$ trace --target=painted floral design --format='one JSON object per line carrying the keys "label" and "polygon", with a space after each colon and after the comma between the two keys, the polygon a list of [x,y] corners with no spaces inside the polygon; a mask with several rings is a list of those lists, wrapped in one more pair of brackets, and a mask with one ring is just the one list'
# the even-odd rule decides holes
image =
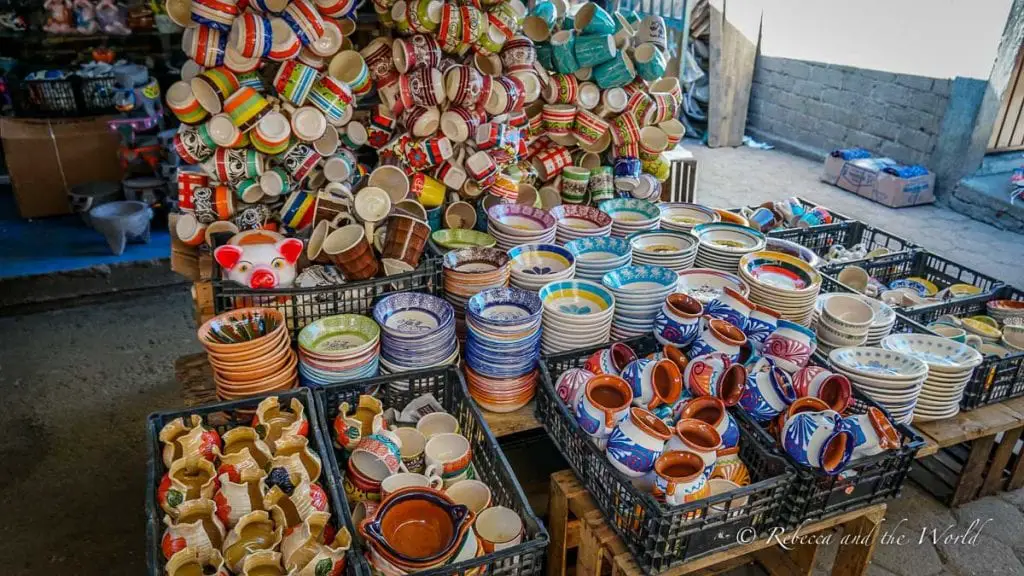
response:
{"label": "painted floral design", "polygon": [[581,398],[576,407],[576,415],[577,421],[586,433],[592,436],[597,435],[602,427],[602,423],[596,418],[592,417],[586,409],[583,398]]}
{"label": "painted floral design", "polygon": [[433,328],[430,324],[418,319],[406,318],[408,319],[397,319],[393,327],[400,332],[413,333],[423,333],[428,332]]}
{"label": "painted floral design", "polygon": [[525,267],[521,269],[521,271],[528,274],[539,275],[544,275],[553,273],[554,271],[551,267],[547,266],[533,266],[531,267]]}
{"label": "painted floral design", "polygon": [[807,466],[811,465],[809,460],[808,447],[811,439],[815,431],[816,427],[812,419],[804,414],[797,414],[787,423],[785,433],[783,440],[783,446],[787,453],[799,463]]}
{"label": "painted floral design", "polygon": [[649,471],[653,468],[655,460],[661,455],[662,451],[649,450],[640,446],[622,432],[620,428],[615,428],[608,439],[607,450],[608,455],[631,470],[642,473]]}
{"label": "painted floral design", "polygon": [[559,311],[569,314],[580,315],[584,315],[592,313],[593,309],[588,305],[569,304],[567,305],[559,305]]}

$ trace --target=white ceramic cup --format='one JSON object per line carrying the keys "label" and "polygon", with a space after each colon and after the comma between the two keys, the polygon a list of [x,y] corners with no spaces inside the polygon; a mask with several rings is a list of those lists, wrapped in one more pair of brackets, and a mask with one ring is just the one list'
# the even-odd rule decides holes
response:
{"label": "white ceramic cup", "polygon": [[444,486],[448,487],[467,478],[472,457],[472,450],[469,441],[462,434],[450,433],[436,434],[428,439],[424,449],[426,466],[428,474],[433,470],[444,479]]}
{"label": "white ceramic cup", "polygon": [[459,422],[455,417],[445,412],[435,412],[422,416],[416,424],[416,429],[422,433],[427,440],[436,435],[446,433],[458,433],[460,430]]}
{"label": "white ceramic cup", "polygon": [[393,474],[381,481],[381,494],[383,498],[400,489],[408,487],[428,487],[437,490],[441,489],[443,483],[441,477],[436,475],[428,476],[423,474],[410,472],[400,472],[402,473]]}
{"label": "white ceramic cup", "polygon": [[478,515],[474,523],[474,529],[486,553],[490,553],[499,550],[507,549],[520,543],[523,538],[524,527],[521,517],[513,510],[500,506],[494,506],[485,510]]}
{"label": "white ceramic cup", "polygon": [[489,507],[490,507],[492,494],[490,489],[484,482],[477,480],[463,480],[446,489],[445,492],[456,504],[461,504],[466,505],[474,514],[479,514]]}
{"label": "white ceramic cup", "polygon": [[390,213],[392,202],[388,193],[383,189],[372,186],[366,186],[357,193],[355,197],[354,208],[355,214],[364,224],[367,238],[372,238],[375,225],[384,220]]}

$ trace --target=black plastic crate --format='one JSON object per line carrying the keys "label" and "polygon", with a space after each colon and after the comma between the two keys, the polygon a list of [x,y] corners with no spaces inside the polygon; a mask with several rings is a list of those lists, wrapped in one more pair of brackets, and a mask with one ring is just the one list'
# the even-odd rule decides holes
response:
{"label": "black plastic crate", "polygon": [[[824,265],[821,270],[826,275],[837,276],[845,266],[855,265],[863,268],[871,277],[875,278],[887,286],[895,280],[910,277],[921,277],[933,282],[940,291],[954,284],[962,283],[975,286],[983,291],[977,297],[990,293],[1004,284],[1000,280],[924,250],[891,254],[874,260],[860,260]],[[900,307],[905,311],[912,308]]]}
{"label": "black plastic crate", "polygon": [[[801,197],[795,197],[805,209],[822,208],[828,211],[833,216],[833,223],[837,223],[840,221],[850,221],[854,219],[842,214],[832,209]],[[747,207],[754,210],[762,204],[757,205],[752,205]],[[732,209],[730,211],[739,213],[741,209]]]}
{"label": "black plastic crate", "polygon": [[[220,434],[239,426],[251,425],[254,411],[262,400],[272,396],[278,397],[282,405],[289,404],[292,398],[298,398],[304,407],[304,412],[309,422],[309,447],[320,456],[322,463],[321,477],[318,481],[325,490],[330,500],[331,524],[336,527],[346,527],[353,535],[353,544],[347,554],[345,573],[349,575],[361,575],[354,539],[354,532],[349,511],[341,494],[337,480],[330,472],[330,463],[332,456],[331,443],[326,430],[322,429],[312,394],[308,389],[300,388],[284,392],[257,396],[242,400],[204,405],[185,410],[156,412],[149,415],[147,423],[149,440],[148,483],[146,491],[147,541],[147,566],[149,576],[164,576],[166,563],[161,548],[164,525],[162,521],[164,513],[157,499],[157,490],[162,477],[167,471],[163,463],[162,452],[163,448],[158,436],[161,429],[175,418],[199,415]],[[216,422],[210,422],[212,415]]]}
{"label": "black plastic crate", "polygon": [[12,79],[15,110],[19,116],[41,118],[89,116],[115,113],[115,77],[85,78],[73,75],[63,79],[46,79],[34,80]]}
{"label": "black plastic crate", "polygon": [[[771,448],[774,453],[782,455],[796,470],[796,477],[785,507],[785,519],[790,527],[809,521],[815,521],[837,514],[864,507],[897,497],[918,451],[926,443],[911,426],[893,424],[900,437],[900,448],[853,461],[836,477],[798,464],[779,447],[776,439],[765,428],[740,410],[734,409],[741,417],[737,418],[741,428],[747,428]],[[852,391],[852,401],[847,413],[862,414],[870,407],[878,408],[891,418],[886,410],[854,387]],[[812,356],[811,363],[828,367],[828,361],[819,353]]]}
{"label": "black plastic crate", "polygon": [[293,341],[304,326],[326,316],[341,314],[370,314],[374,305],[382,298],[394,293],[412,291],[440,295],[443,288],[441,259],[424,258],[419,267],[413,271],[391,276],[325,287],[301,288],[297,287],[268,290],[255,290],[232,281],[217,279],[212,281],[215,313],[219,314],[231,310],[253,306],[275,308],[284,314]]}
{"label": "black plastic crate", "polygon": [[[541,364],[542,378],[536,398],[538,416],[553,441],[598,505],[605,517],[629,548],[638,566],[647,574],[654,574],[693,559],[736,546],[739,530],[753,528],[760,536],[773,527],[783,526],[782,507],[794,476],[792,468],[760,442],[758,437],[741,428],[740,456],[751,473],[752,483],[735,491],[672,507],[656,500],[652,494],[634,487],[630,479],[613,468],[604,454],[583,431],[554,390],[554,381],[566,370],[582,366],[592,353],[607,347],[608,343],[543,358]],[[626,341],[641,357],[659,347],[651,336]],[[717,515],[709,513],[711,505],[725,508],[725,512]],[[741,506],[732,504],[733,499],[747,496],[748,502]]]}
{"label": "black plastic crate", "polygon": [[[426,576],[463,576],[483,569],[482,573],[497,576],[530,576],[543,574],[545,567],[545,553],[549,540],[548,532],[533,512],[514,473],[482,415],[470,397],[461,373],[456,367],[448,366],[379,377],[358,382],[326,386],[315,391],[317,414],[320,424],[328,434],[332,434],[332,424],[343,401],[355,407],[361,394],[372,394],[381,400],[385,410],[392,407],[400,409],[419,396],[429,393],[452,415],[459,421],[461,434],[469,440],[473,451],[473,463],[478,478],[491,488],[493,503],[515,510],[523,520],[525,531],[523,543],[466,561],[446,565],[417,573]],[[328,450],[329,470],[340,483],[344,473],[344,451],[330,438],[334,450]],[[368,574],[372,570],[360,551],[359,558],[361,569]],[[348,506],[347,498],[343,491],[339,494]]]}
{"label": "black plastic crate", "polygon": [[870,259],[871,263],[882,263],[897,259],[918,247],[911,242],[892,233],[855,220],[847,220],[805,229],[793,228],[768,232],[770,237],[790,241],[813,250],[819,256],[824,258],[833,246],[839,245],[849,249],[858,244],[864,244],[869,252],[881,248],[889,249],[890,254]]}
{"label": "black plastic crate", "polygon": [[[1024,351],[1004,358],[986,356],[981,364],[975,368],[971,381],[967,384],[960,404],[962,410],[968,410],[1024,395]],[[946,314],[962,317],[977,315],[987,315],[986,305],[990,300],[1005,299],[1019,301],[1024,301],[1024,291],[1010,286],[1003,286],[994,292],[956,300],[945,303],[906,309],[903,313],[908,320],[926,330],[926,326]]]}

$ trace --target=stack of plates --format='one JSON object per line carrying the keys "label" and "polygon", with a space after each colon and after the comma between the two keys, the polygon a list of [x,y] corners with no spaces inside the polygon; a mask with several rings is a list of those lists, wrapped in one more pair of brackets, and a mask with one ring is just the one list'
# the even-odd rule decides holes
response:
{"label": "stack of plates", "polygon": [[610,216],[612,220],[611,235],[615,237],[623,238],[634,232],[645,230],[654,230],[660,228],[661,213],[658,205],[646,200],[627,198],[618,198],[604,201],[599,204],[600,210]]}
{"label": "stack of plates", "polygon": [[[869,329],[864,346],[878,346],[882,339],[890,334],[896,319],[896,313],[891,307],[880,300],[858,293],[842,293],[845,295],[854,297],[869,305],[874,310],[874,319]],[[820,315],[823,304],[833,293],[819,294],[816,304],[816,309],[812,316],[812,326],[816,324]]]}
{"label": "stack of plates", "polygon": [[715,210],[698,204],[684,203],[661,203],[659,207],[662,215],[661,224],[661,229],[683,232],[688,232],[698,225],[719,222],[721,217]]}
{"label": "stack of plates", "polygon": [[724,287],[729,287],[735,290],[745,297],[749,295],[749,288],[737,275],[711,269],[701,268],[691,268],[678,273],[677,291],[686,294],[700,301],[705,305],[719,298],[724,292]]}
{"label": "stack of plates", "polygon": [[866,347],[854,347],[834,349],[829,355],[829,360],[836,372],[847,376],[858,390],[863,392],[889,412],[897,424],[908,424],[912,421],[916,404],[924,382],[928,375],[928,366],[922,361],[909,355],[893,351]]}
{"label": "stack of plates", "polygon": [[243,308],[219,315],[207,321],[198,331],[198,338],[208,353],[208,359],[213,371],[217,396],[223,400],[239,399],[255,395],[291,389],[296,385],[297,359],[290,345],[290,341],[282,312],[269,308]]}
{"label": "stack of plates", "polygon": [[699,249],[695,263],[696,267],[714,269],[733,274],[737,272],[740,259],[747,254],[763,250],[766,244],[765,236],[761,233],[747,227],[728,223],[711,223],[694,226],[693,233],[699,238]]}
{"label": "stack of plates", "polygon": [[749,298],[752,302],[766,306],[780,313],[781,317],[804,326],[809,326],[821,285],[821,275],[808,264],[800,259],[782,253],[762,251],[745,255],[741,258],[738,269],[740,278],[750,287]]}
{"label": "stack of plates", "polygon": [[516,288],[535,292],[548,283],[556,280],[571,279],[575,272],[575,258],[569,250],[553,244],[531,244],[518,246],[508,251],[508,255],[511,260],[511,285]]}
{"label": "stack of plates", "polygon": [[819,347],[825,354],[836,348],[861,346],[865,344],[870,328],[874,321],[874,310],[869,304],[851,294],[832,293],[818,296],[820,315],[816,307],[813,314],[817,320],[815,328]]}
{"label": "stack of plates", "polygon": [[496,412],[510,412],[525,406],[535,393],[538,374],[537,363],[540,351],[542,307],[540,298],[534,293],[514,288],[497,288],[481,292],[472,297],[467,304],[467,325],[468,331],[465,356],[468,391],[484,409]]}
{"label": "stack of plates", "polygon": [[403,292],[384,297],[373,309],[373,317],[382,329],[381,340],[380,361],[383,373],[396,373],[452,364],[458,359],[458,348],[455,331],[454,310],[450,303],[435,296],[421,293]]}
{"label": "stack of plates", "polygon": [[606,273],[631,264],[632,254],[629,243],[623,239],[610,237],[578,239],[568,242],[564,247],[574,256],[576,263],[575,277],[577,278],[599,283]]}
{"label": "stack of plates", "polygon": [[1014,300],[1002,299],[989,301],[986,305],[988,315],[997,320],[1003,324],[1008,324],[1007,320],[1014,318],[1024,318],[1024,302]]}
{"label": "stack of plates", "polygon": [[594,207],[580,204],[562,204],[551,208],[549,212],[556,220],[556,244],[563,245],[572,240],[587,237],[605,237],[609,235],[612,225],[612,220],[609,215]]}
{"label": "stack of plates", "polygon": [[982,354],[968,346],[943,337],[917,334],[895,334],[886,337],[882,342],[882,348],[911,356],[924,362],[928,367],[928,373],[914,411],[914,421],[925,421],[949,418],[957,414],[964,389],[973,376],[974,369],[984,360]]}
{"label": "stack of plates", "polygon": [[298,335],[299,374],[303,385],[311,387],[375,377],[378,373],[380,342],[380,328],[373,320],[365,316],[350,314],[344,314],[322,318],[304,327]]}
{"label": "stack of plates", "polygon": [[801,245],[791,241],[767,236],[765,250],[784,253],[801,259],[816,269],[824,264],[824,260],[817,255],[814,251]]}
{"label": "stack of plates", "polygon": [[452,250],[445,255],[442,262],[442,273],[446,299],[454,308],[456,319],[456,331],[460,339],[465,338],[465,308],[468,298],[482,291],[492,288],[507,287],[510,279],[510,259],[505,251],[495,248],[465,248],[457,250]]}
{"label": "stack of plates", "polygon": [[554,242],[556,234],[556,223],[555,218],[542,209],[524,205],[512,204],[497,204],[488,209],[488,233],[495,238],[498,247],[505,250],[524,244],[541,244]]}
{"label": "stack of plates", "polygon": [[654,321],[667,296],[674,291],[679,278],[676,272],[667,268],[652,266],[633,266],[625,267],[608,273],[602,279],[602,285],[611,291],[615,299],[615,308],[611,331],[612,338],[618,340],[648,334],[653,331]]}
{"label": "stack of plates", "polygon": [[543,303],[543,323],[542,352],[546,355],[602,344],[609,340],[609,334],[616,302],[611,292],[596,282],[581,280],[564,280],[550,283],[541,288],[538,295]]}
{"label": "stack of plates", "polygon": [[643,265],[661,266],[678,272],[692,267],[697,255],[698,243],[696,236],[689,232],[682,232],[654,230],[633,233],[625,239],[630,243],[633,256],[632,260],[634,264]]}

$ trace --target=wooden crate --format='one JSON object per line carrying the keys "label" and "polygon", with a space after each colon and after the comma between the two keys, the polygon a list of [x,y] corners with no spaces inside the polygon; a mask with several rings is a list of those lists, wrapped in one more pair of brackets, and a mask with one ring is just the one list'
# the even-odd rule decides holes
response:
{"label": "wooden crate", "polygon": [[679,146],[665,154],[670,163],[670,177],[663,185],[660,199],[664,202],[679,202],[696,203],[697,161],[689,151]]}
{"label": "wooden crate", "polygon": [[[574,570],[566,565],[566,557],[575,549],[576,553],[575,576],[599,576],[603,574],[638,576],[643,574],[632,558],[625,545],[606,522],[586,490],[569,469],[552,475],[547,523],[551,540],[548,550],[547,575],[562,576]],[[664,572],[659,575],[718,574],[755,561],[772,575],[810,574],[815,564],[818,544],[799,544],[786,551],[767,537],[735,548],[699,558]],[[845,534],[858,535],[845,541],[837,533],[832,539],[841,543],[832,568],[832,574],[853,575],[865,572],[873,554],[879,532],[878,527],[885,517],[886,504],[878,504],[845,513],[800,527],[800,534],[808,535],[842,529]],[[803,539],[810,543],[813,538]]]}
{"label": "wooden crate", "polygon": [[1002,491],[1009,491],[1024,487],[1024,455],[1016,447],[1024,430],[1024,398],[1015,398],[1004,402],[980,407],[974,410],[960,413],[952,418],[915,425],[932,447],[923,458],[920,453],[918,464],[911,469],[910,477],[948,505],[955,507],[978,498]]}
{"label": "wooden crate", "polygon": [[212,283],[208,281],[198,281],[193,283],[191,291],[193,302],[193,312],[194,318],[197,328],[215,315],[214,304],[214,295]]}

